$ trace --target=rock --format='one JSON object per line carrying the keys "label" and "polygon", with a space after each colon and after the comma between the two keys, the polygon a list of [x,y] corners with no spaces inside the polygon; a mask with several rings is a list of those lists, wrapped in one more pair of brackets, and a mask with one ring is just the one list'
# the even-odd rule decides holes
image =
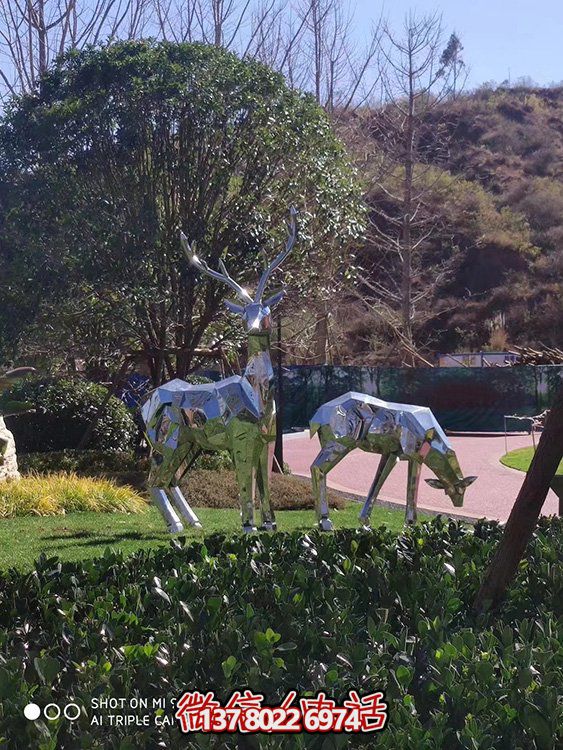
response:
{"label": "rock", "polygon": [[18,470],[16,452],[15,441],[12,433],[7,428],[4,422],[4,419],[0,417],[0,453],[3,449],[3,456],[0,456],[0,481],[11,479],[19,479],[20,477]]}

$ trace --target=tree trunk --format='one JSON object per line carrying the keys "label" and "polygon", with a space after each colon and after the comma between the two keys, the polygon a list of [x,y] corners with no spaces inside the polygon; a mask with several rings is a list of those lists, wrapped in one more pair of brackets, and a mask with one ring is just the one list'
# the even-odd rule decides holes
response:
{"label": "tree trunk", "polygon": [[314,351],[313,364],[327,364],[328,325],[328,312],[324,309],[321,317],[317,319],[315,326],[314,343]]}
{"label": "tree trunk", "polygon": [[561,387],[550,411],[536,451],[506,525],[504,533],[496,553],[488,569],[474,603],[474,610],[481,611],[489,607],[494,608],[501,602],[524,554],[528,543],[531,538],[552,481],[563,454],[563,387]]}
{"label": "tree trunk", "polygon": [[409,46],[409,90],[404,163],[405,172],[403,190],[403,209],[401,250],[403,259],[402,266],[402,280],[401,287],[402,305],[401,314],[403,334],[409,345],[413,345],[412,328],[412,240],[411,229],[413,202],[412,198],[413,188],[414,158],[415,99],[413,63],[411,50]]}

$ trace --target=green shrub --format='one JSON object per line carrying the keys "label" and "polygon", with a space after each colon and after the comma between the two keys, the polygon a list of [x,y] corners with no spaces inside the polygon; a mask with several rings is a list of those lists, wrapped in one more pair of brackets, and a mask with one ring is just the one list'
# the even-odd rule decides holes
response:
{"label": "green shrub", "polygon": [[[14,386],[9,392],[15,400],[30,401],[34,406],[35,412],[7,419],[7,423],[14,435],[19,452],[36,452],[57,451],[76,448],[107,394],[107,389],[103,386],[82,380],[45,380],[25,381]],[[109,400],[95,426],[88,448],[105,451],[129,450],[132,446],[137,430],[126,406],[118,399],[112,396]]]}
{"label": "green shrub", "polygon": [[[18,463],[21,474],[33,472],[46,473],[62,471],[71,471],[81,475],[104,476],[109,473],[138,471],[148,473],[150,464],[149,455],[138,456],[132,451],[111,451],[66,449],[61,451],[26,453],[18,452]],[[202,453],[195,461],[192,468],[213,471],[232,470],[234,466],[230,455],[226,450],[215,453]]]}
{"label": "green shrub", "polygon": [[[220,470],[222,471],[194,468],[186,473],[181,483],[181,489],[192,505],[199,507],[224,508],[240,508],[239,490],[234,471]],[[279,510],[301,510],[314,508],[314,499],[310,480],[298,477],[276,474],[271,474],[271,496],[274,509]],[[336,492],[329,489],[326,493],[330,508],[344,508],[346,503],[342,496]]]}
{"label": "green shrub", "polygon": [[67,449],[60,451],[29,453],[18,453],[18,466],[21,474],[38,473],[46,474],[60,472],[72,472],[82,476],[104,476],[108,473],[117,472],[141,471],[147,469],[148,463],[147,459],[140,459],[131,451],[102,451],[88,450],[80,451],[72,449]]}
{"label": "green shrub", "polygon": [[[0,576],[0,733],[7,747],[122,749],[166,747],[241,748],[239,736],[183,738],[173,717],[172,700],[187,690],[214,691],[222,701],[242,686],[264,694],[268,702],[278,702],[291,688],[308,695],[322,689],[339,702],[351,688],[363,694],[383,689],[390,707],[387,728],[377,736],[348,735],[248,736],[249,748],[379,748],[385,750],[554,750],[560,746],[563,708],[558,698],[563,680],[563,570],[563,520],[541,520],[502,610],[494,616],[472,614],[471,604],[502,530],[497,523],[479,523],[473,528],[436,518],[397,537],[384,528],[370,532],[350,529],[324,535],[315,532],[227,538],[216,534],[190,546],[174,539],[169,547],[128,557],[109,551],[97,560],[63,564],[43,556],[29,575],[11,571]],[[168,699],[165,713],[173,722],[163,726],[92,725],[93,709],[90,702],[94,697]],[[66,704],[70,699],[84,708],[78,721],[34,722],[22,718],[27,702]],[[155,709],[133,712],[152,717]]]}
{"label": "green shrub", "polygon": [[72,474],[49,474],[48,476],[34,475],[27,476],[18,481],[8,481],[0,483],[0,518],[7,518],[30,515],[56,515],[71,512],[91,511],[108,512],[143,512],[146,508],[146,501],[131,488],[118,486],[108,479],[93,479]]}

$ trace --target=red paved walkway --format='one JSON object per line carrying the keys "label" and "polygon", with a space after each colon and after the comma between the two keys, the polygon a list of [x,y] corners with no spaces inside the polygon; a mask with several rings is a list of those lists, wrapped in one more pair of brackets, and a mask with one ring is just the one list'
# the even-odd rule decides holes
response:
{"label": "red paved walkway", "polygon": [[[485,517],[502,521],[506,521],[524,478],[524,473],[503,466],[498,459],[505,453],[504,435],[496,436],[478,436],[449,437],[464,475],[477,475],[478,479],[467,489],[463,508],[454,508],[449,499],[442,491],[433,489],[424,482],[424,478],[433,476],[425,466],[422,470],[418,508],[477,518]],[[347,456],[328,474],[328,485],[338,490],[365,496],[375,473],[379,459],[378,455],[355,450]],[[319,451],[318,437],[310,439],[308,432],[284,435],[284,458],[294,474],[310,477],[309,467]],[[384,484],[380,499],[404,504],[406,490],[407,462],[400,461]],[[508,450],[531,445],[531,436],[508,436]],[[542,512],[547,515],[557,513],[558,500],[555,494],[550,491]]]}

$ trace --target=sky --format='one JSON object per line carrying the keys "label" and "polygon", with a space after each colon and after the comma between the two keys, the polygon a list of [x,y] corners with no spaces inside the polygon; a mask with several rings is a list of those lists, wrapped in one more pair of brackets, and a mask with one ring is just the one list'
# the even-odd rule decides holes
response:
{"label": "sky", "polygon": [[377,19],[383,8],[383,16],[388,19],[392,27],[397,28],[410,9],[422,14],[441,13],[444,28],[448,35],[452,30],[457,33],[464,47],[463,58],[470,69],[466,88],[473,88],[484,82],[493,80],[499,83],[507,79],[513,80],[527,75],[540,85],[563,81],[563,0],[381,0],[355,0],[357,34],[363,28],[369,28],[370,19]]}

